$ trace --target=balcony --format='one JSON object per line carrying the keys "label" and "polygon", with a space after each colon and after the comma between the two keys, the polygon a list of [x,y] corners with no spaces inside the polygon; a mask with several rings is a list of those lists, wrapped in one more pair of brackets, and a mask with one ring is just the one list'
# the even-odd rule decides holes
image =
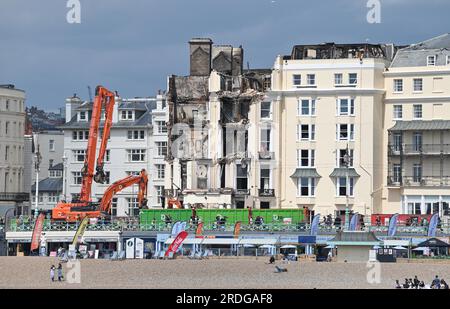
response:
{"label": "balcony", "polygon": [[275,190],[273,189],[258,189],[259,198],[260,197],[274,197],[275,195]]}
{"label": "balcony", "polygon": [[394,145],[390,144],[388,147],[389,155],[393,156],[402,154],[405,155],[431,155],[450,154],[450,144],[420,144],[422,145],[412,144]]}
{"label": "balcony", "polygon": [[419,177],[409,176],[397,177],[389,176],[387,182],[389,186],[396,187],[443,187],[450,186],[450,176],[442,176],[444,177],[436,176],[425,176]]}
{"label": "balcony", "polygon": [[0,193],[0,201],[7,201],[12,202],[10,201],[16,202],[20,202],[29,201],[29,194],[27,193]]}
{"label": "balcony", "polygon": [[259,159],[264,160],[270,160],[275,159],[275,154],[274,152],[264,151],[259,151],[258,153]]}
{"label": "balcony", "polygon": [[234,194],[237,195],[250,195],[250,190],[248,189],[235,189]]}

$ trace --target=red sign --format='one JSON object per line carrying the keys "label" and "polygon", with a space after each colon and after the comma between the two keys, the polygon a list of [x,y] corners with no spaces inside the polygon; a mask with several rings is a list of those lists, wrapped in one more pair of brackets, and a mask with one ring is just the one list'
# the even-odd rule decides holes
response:
{"label": "red sign", "polygon": [[[400,214],[398,218],[398,225],[405,226],[417,225],[417,226],[421,225],[424,219],[426,219],[429,224],[432,215],[420,215],[404,214]],[[377,224],[377,217],[381,226],[387,226],[389,225],[389,221],[393,214],[373,214],[371,217],[371,225],[376,226]]]}
{"label": "red sign", "polygon": [[31,249],[31,251],[35,250],[39,248],[41,235],[42,233],[45,216],[43,213],[41,213],[36,220],[32,236]]}
{"label": "red sign", "polygon": [[169,247],[165,254],[165,257],[168,257],[170,252],[176,252],[180,246],[187,236],[189,234],[185,231],[181,231],[176,237],[172,243]]}

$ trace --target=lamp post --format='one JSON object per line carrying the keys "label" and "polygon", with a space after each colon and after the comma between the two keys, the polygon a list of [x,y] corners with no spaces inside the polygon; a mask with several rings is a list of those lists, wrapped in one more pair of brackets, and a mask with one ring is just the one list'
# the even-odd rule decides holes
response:
{"label": "lamp post", "polygon": [[64,201],[68,200],[67,199],[66,195],[67,193],[66,183],[67,173],[66,168],[67,170],[67,159],[68,159],[65,154],[65,151],[62,158],[63,162],[63,181],[62,196]]}
{"label": "lamp post", "polygon": [[350,188],[349,177],[349,168],[351,160],[351,158],[349,154],[349,148],[347,143],[346,153],[344,157],[345,166],[346,168],[346,197],[345,216],[345,229],[348,230],[349,228],[349,192]]}
{"label": "lamp post", "polygon": [[38,203],[39,197],[38,199],[39,191],[39,177],[40,165],[42,158],[42,157],[39,150],[39,146],[38,144],[37,148],[35,164],[36,176],[36,181],[35,200],[35,207],[34,218],[37,219],[38,213]]}

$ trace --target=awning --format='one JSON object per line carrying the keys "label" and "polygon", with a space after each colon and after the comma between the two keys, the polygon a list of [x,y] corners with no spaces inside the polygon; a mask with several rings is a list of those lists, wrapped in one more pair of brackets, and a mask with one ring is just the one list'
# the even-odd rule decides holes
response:
{"label": "awning", "polygon": [[205,238],[203,242],[200,244],[204,245],[202,244],[209,245],[207,244],[214,245],[230,245],[237,244],[239,243],[239,239],[233,238]]}
{"label": "awning", "polygon": [[450,130],[450,121],[448,120],[436,120],[426,121],[418,120],[415,120],[411,121],[396,121],[396,124],[388,131],[405,131],[416,130],[420,131],[425,130]]}
{"label": "awning", "polygon": [[239,243],[241,245],[274,245],[277,243],[277,239],[272,238],[274,239],[267,238],[269,239],[259,238],[255,239],[251,238],[243,238],[245,239],[241,239]]}
{"label": "awning", "polygon": [[[183,242],[182,244],[199,244],[204,240],[201,238],[186,238]],[[165,242],[165,244],[171,245],[174,240],[174,238],[168,238]]]}
{"label": "awning", "polygon": [[348,177],[358,177],[360,176],[356,171],[354,168],[335,168],[331,174],[330,173],[330,177],[346,177],[347,175],[347,169],[348,171]]}
{"label": "awning", "polygon": [[409,240],[383,240],[383,246],[400,246],[407,247],[411,245],[411,241]]}
{"label": "awning", "polygon": [[321,177],[317,172],[315,168],[297,168],[294,173],[289,177],[294,178],[319,178]]}

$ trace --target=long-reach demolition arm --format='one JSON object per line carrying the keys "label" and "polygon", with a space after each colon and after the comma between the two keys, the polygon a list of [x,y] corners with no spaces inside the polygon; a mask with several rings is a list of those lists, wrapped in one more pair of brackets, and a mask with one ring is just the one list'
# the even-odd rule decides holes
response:
{"label": "long-reach demolition arm", "polygon": [[[104,157],[112,123],[112,119],[113,107],[115,103],[115,93],[112,92],[101,86],[96,86],[96,96],[93,105],[90,125],[89,136],[84,165],[81,172],[82,174],[82,185],[80,197],[80,202],[91,202],[91,194],[93,177],[96,182],[104,183],[106,177],[103,169],[104,161]],[[105,108],[105,121],[101,144],[97,162],[97,171],[94,178],[94,168],[98,137],[102,109],[103,105]]]}
{"label": "long-reach demolition arm", "polygon": [[111,201],[115,194],[116,194],[125,188],[131,186],[135,184],[139,184],[139,188],[138,199],[139,208],[145,208],[147,205],[147,193],[148,175],[145,169],[142,169],[139,175],[132,175],[125,178],[121,180],[116,181],[109,187],[108,187],[103,196],[99,207],[100,213],[105,213],[109,214],[111,207]]}

